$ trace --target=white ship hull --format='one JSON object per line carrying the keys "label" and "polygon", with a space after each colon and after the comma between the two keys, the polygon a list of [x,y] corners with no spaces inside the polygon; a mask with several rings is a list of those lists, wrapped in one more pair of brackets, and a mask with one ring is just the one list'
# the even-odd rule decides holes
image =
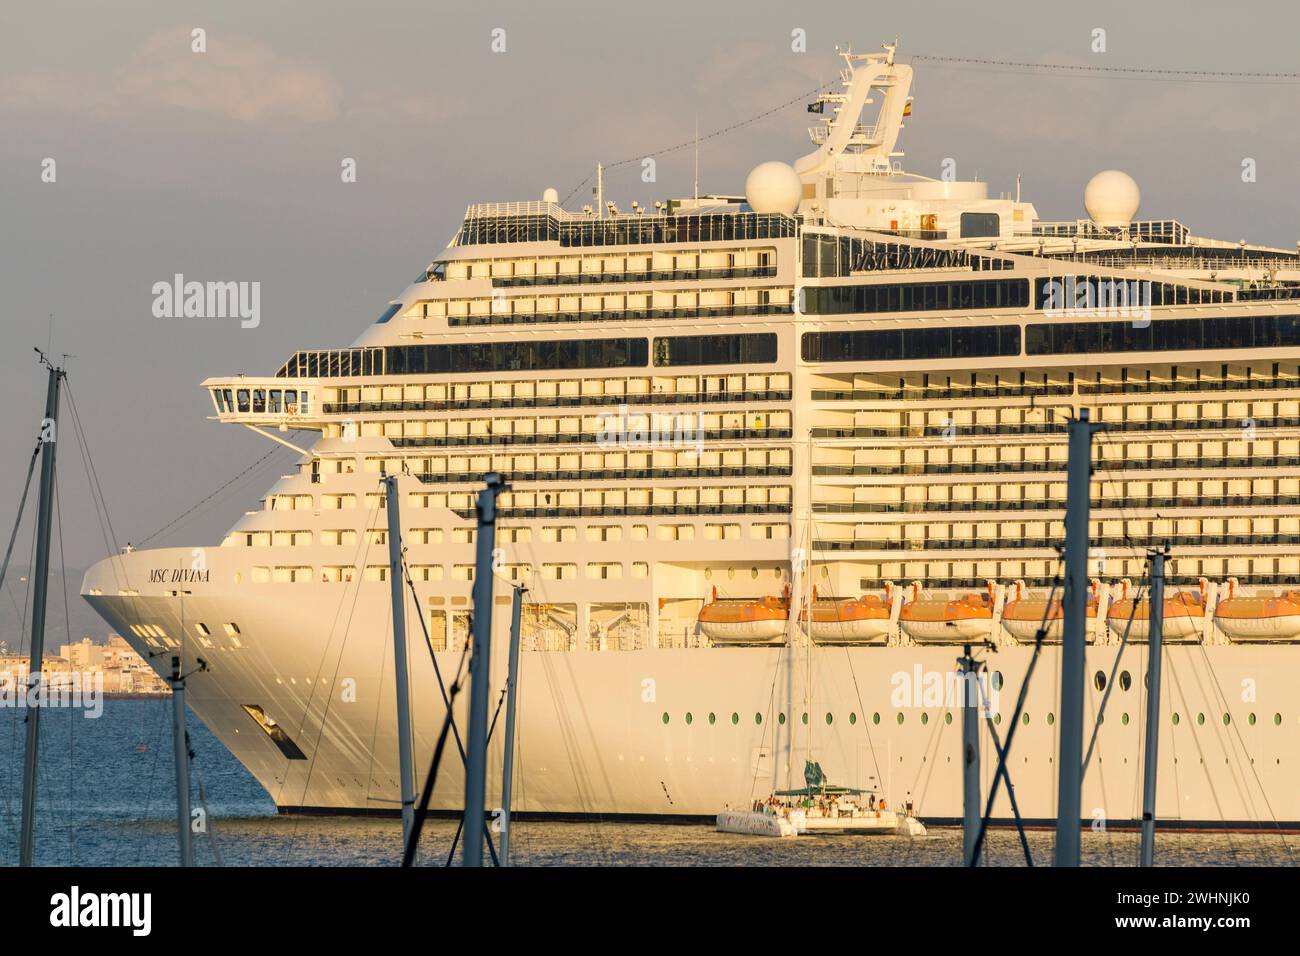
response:
{"label": "white ship hull", "polygon": [[[533,814],[709,815],[800,782],[811,727],[813,757],[845,784],[877,788],[893,803],[912,800],[922,820],[950,820],[961,817],[960,710],[944,704],[941,682],[953,669],[957,647],[951,645],[825,648],[813,652],[812,713],[803,722],[807,653],[768,647],[522,653],[515,808]],[[147,621],[172,636],[187,632],[184,658],[206,657],[211,669],[190,679],[187,695],[194,712],[254,775],[282,810],[396,811],[398,790],[388,585],[382,583],[225,586],[220,552],[206,582],[141,584],[138,594],[117,595],[117,579],[148,580],[148,568],[175,564],[187,551],[137,553],[92,567],[83,588],[91,604],[142,652],[155,652],[131,632],[131,625]],[[1172,824],[1222,826],[1300,822],[1300,746],[1295,733],[1300,680],[1293,646],[1171,646],[1166,671],[1158,816]],[[1140,656],[1132,647],[1120,667],[1134,674],[1129,689],[1115,688],[1084,789],[1085,816],[1119,825],[1138,816],[1143,707]],[[1055,816],[1057,726],[1046,719],[1055,709],[1059,646],[1044,648],[1014,745],[1011,771],[1022,816],[1041,821]],[[411,650],[416,767],[423,778],[445,712],[430,656],[414,629]],[[990,661],[1002,675],[1000,733],[1004,739],[1031,648],[1003,647]],[[462,806],[463,772],[453,748],[444,760],[432,804],[438,810]],[[1111,670],[1117,646],[1088,646],[1087,714],[1089,726],[1103,696],[1090,675]],[[262,707],[301,751],[304,759],[289,759],[243,708]],[[493,700],[504,680],[506,614],[497,614]],[[206,648],[193,636],[199,622],[239,621],[238,644],[213,624]],[[500,793],[501,735],[493,740],[488,793]],[[436,655],[444,681],[451,681],[462,655],[450,650]],[[996,759],[986,732],[983,769],[987,789]],[[151,658],[160,674],[170,667],[170,652]],[[1003,795],[994,810],[1000,820],[1012,815]],[[456,700],[462,734],[467,692]],[[1241,703],[1243,687],[1253,688],[1257,699]],[[177,587],[185,587],[183,628]],[[1232,724],[1222,724],[1226,696]]]}

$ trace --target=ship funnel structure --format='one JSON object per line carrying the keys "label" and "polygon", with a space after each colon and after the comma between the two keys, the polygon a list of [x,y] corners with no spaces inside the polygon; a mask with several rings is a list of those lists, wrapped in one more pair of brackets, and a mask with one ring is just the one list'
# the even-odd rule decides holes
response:
{"label": "ship funnel structure", "polygon": [[[831,105],[831,113],[823,118],[824,125],[810,130],[810,135],[820,148],[796,161],[794,168],[806,184],[820,177],[833,177],[837,172],[877,174],[890,171],[897,141],[909,103],[912,67],[894,62],[894,45],[888,44],[882,54],[856,54],[839,50],[847,66],[840,72],[846,90],[842,93],[821,95],[818,103]],[[873,91],[884,95],[875,123],[859,122],[864,108],[874,102]]]}

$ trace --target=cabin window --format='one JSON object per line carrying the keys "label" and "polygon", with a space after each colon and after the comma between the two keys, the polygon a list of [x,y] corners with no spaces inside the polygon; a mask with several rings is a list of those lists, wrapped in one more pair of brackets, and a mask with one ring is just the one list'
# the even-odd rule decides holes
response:
{"label": "cabin window", "polygon": [[963,212],[960,217],[960,234],[961,238],[984,237],[995,237],[1000,235],[1000,216],[995,213],[983,213]]}

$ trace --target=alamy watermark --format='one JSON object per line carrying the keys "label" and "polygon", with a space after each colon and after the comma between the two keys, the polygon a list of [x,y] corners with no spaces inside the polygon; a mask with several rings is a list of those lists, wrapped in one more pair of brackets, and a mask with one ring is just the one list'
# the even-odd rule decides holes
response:
{"label": "alamy watermark", "polygon": [[104,696],[104,676],[102,672],[81,672],[74,671],[43,674],[32,680],[12,672],[0,672],[0,708],[82,708],[84,718],[93,719],[102,716]]}
{"label": "alamy watermark", "polygon": [[897,671],[890,678],[891,689],[890,702],[894,708],[960,708],[969,704],[974,706],[986,717],[1000,713],[998,682],[992,680],[987,670],[977,674],[952,671],[926,670],[918,663],[909,671]]}
{"label": "alamy watermark", "polygon": [[1152,284],[1150,280],[1104,279],[1074,276],[1065,276],[1047,281],[1042,307],[1043,313],[1070,316],[1127,318],[1134,320],[1135,327],[1146,327],[1151,323]]}
{"label": "alamy watermark", "polygon": [[171,282],[161,281],[152,284],[153,300],[152,313],[157,318],[239,318],[242,328],[256,328],[260,323],[260,281],[186,281],[183,274],[176,273]]}
{"label": "alamy watermark", "polygon": [[704,429],[702,412],[664,413],[629,413],[628,405],[619,405],[617,414],[604,413],[598,417],[597,445],[601,447],[615,447],[625,449],[690,449],[697,458],[703,453]]}

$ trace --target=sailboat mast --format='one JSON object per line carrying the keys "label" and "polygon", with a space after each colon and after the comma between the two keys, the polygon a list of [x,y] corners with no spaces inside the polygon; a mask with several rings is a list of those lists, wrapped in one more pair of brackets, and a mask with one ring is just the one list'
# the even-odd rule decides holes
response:
{"label": "sailboat mast", "polygon": [[1167,545],[1150,550],[1151,584],[1149,612],[1147,712],[1146,717],[1144,759],[1143,812],[1141,827],[1140,865],[1147,868],[1154,865],[1155,822],[1158,755],[1160,689],[1162,658],[1162,637],[1164,606],[1164,582]]}
{"label": "sailboat mast", "polygon": [[41,464],[34,577],[34,593],[26,717],[27,722],[23,774],[20,850],[20,866],[32,866],[39,742],[40,691],[42,682],[43,646],[45,633],[53,491],[60,381],[65,373],[42,357],[48,368],[47,394],[44,417],[40,427]]}
{"label": "sailboat mast", "polygon": [[1084,680],[1086,644],[1087,561],[1089,548],[1089,508],[1092,434],[1099,428],[1090,421],[1088,408],[1080,408],[1068,426],[1067,504],[1065,524],[1065,580],[1062,607],[1062,630],[1059,739],[1058,808],[1056,825],[1055,866],[1079,866],[1080,846]]}
{"label": "sailboat mast", "polygon": [[408,663],[407,658],[407,634],[405,622],[404,567],[402,559],[399,477],[395,474],[387,476],[385,480],[388,527],[389,570],[394,650],[395,688],[399,753],[399,778],[403,844],[409,844],[414,824],[415,794]]}

